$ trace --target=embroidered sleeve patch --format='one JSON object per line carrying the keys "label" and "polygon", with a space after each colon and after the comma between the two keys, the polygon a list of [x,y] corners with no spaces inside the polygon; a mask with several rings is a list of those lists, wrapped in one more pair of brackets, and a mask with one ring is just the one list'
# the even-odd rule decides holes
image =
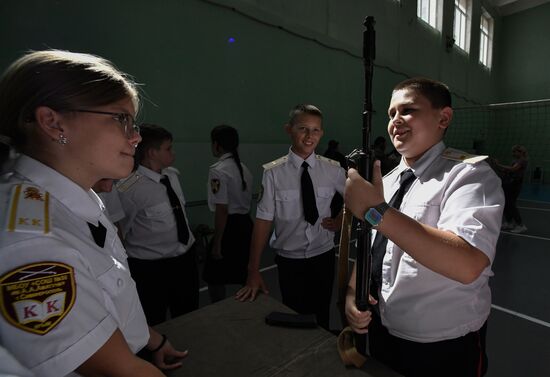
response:
{"label": "embroidered sleeve patch", "polygon": [[264,192],[264,190],[263,183],[260,187],[258,194],[257,201],[258,203],[262,200]]}
{"label": "embroidered sleeve patch", "polygon": [[75,281],[73,268],[65,264],[54,262],[42,262],[23,266],[6,273],[0,277],[0,309],[4,317],[9,323],[22,330],[40,335],[46,334],[54,328],[67,315],[74,305],[75,297]]}
{"label": "embroidered sleeve patch", "polygon": [[218,179],[211,179],[211,190],[213,194],[215,194],[219,191],[220,187],[220,180]]}

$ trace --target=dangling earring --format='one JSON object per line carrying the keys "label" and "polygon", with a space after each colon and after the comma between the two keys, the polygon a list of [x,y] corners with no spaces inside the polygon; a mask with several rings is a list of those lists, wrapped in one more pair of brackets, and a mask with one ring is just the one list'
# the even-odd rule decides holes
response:
{"label": "dangling earring", "polygon": [[66,145],[68,143],[68,139],[64,136],[64,134],[60,133],[58,139],[58,143],[62,145]]}

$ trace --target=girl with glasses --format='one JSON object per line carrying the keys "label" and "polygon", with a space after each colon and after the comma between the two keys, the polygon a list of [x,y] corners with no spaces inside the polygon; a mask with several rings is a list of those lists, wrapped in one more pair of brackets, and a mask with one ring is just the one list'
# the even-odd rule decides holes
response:
{"label": "girl with glasses", "polygon": [[0,183],[0,213],[8,214],[6,219],[0,219],[0,307],[0,337],[4,347],[37,376],[108,375],[133,376],[164,376],[160,370],[134,355],[143,348],[154,351],[154,362],[161,369],[178,368],[187,353],[176,351],[165,337],[147,326],[134,283],[129,273],[125,251],[117,235],[116,229],[104,215],[102,202],[90,187],[103,178],[121,179],[131,174],[135,149],[141,139],[133,124],[140,101],[135,83],[106,60],[96,56],[57,50],[29,52],[14,62],[4,73],[0,80],[0,135],[21,153],[8,178]]}

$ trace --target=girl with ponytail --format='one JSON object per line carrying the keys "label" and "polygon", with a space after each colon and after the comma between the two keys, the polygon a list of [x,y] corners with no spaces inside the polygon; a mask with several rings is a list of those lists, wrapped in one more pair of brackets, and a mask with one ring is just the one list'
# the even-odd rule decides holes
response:
{"label": "girl with ponytail", "polygon": [[204,269],[203,278],[208,284],[211,301],[215,302],[225,298],[225,284],[242,284],[246,283],[249,251],[253,224],[249,214],[252,195],[252,176],[248,168],[242,163],[238,152],[239,138],[237,130],[229,125],[220,125],[213,128],[211,132],[212,154],[219,159],[216,163],[210,166],[208,182],[208,202],[209,208],[214,214],[214,233],[209,254]]}

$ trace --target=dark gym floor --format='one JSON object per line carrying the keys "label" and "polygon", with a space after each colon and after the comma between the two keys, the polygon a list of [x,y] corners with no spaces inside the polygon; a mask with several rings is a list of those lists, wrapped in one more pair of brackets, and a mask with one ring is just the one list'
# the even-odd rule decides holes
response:
{"label": "dark gym floor", "polygon": [[[518,234],[502,231],[497,247],[497,255],[493,266],[494,276],[491,280],[493,296],[493,309],[488,322],[487,348],[489,359],[488,377],[545,377],[550,376],[550,187],[526,187],[518,203],[524,222],[528,229],[524,234]],[[273,254],[269,249],[263,253],[261,266],[263,277],[273,297],[280,300],[276,267],[273,262]],[[341,324],[335,305],[331,315],[331,328],[340,330]],[[203,286],[200,297],[200,306],[209,304],[207,288]],[[235,286],[228,286],[228,296],[234,294],[239,287]],[[333,294],[333,303],[336,299],[336,287]]]}

